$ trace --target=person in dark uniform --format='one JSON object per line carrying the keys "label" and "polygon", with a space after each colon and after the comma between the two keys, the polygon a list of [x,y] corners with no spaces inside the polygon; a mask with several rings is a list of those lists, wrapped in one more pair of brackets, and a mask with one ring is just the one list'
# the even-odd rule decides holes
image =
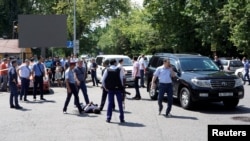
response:
{"label": "person in dark uniform", "polygon": [[75,99],[75,103],[78,109],[80,115],[82,111],[82,107],[80,105],[79,101],[78,92],[76,84],[73,70],[76,64],[75,62],[70,62],[70,65],[68,69],[66,70],[65,75],[65,80],[67,91],[67,95],[63,109],[63,113],[66,114],[67,112],[67,107],[70,101],[72,94],[74,95]]}
{"label": "person in dark uniform", "polygon": [[84,67],[83,66],[83,60],[81,59],[79,59],[77,63],[77,65],[74,69],[74,75],[78,88],[78,94],[80,90],[80,88],[82,92],[87,106],[88,103],[89,105],[89,98],[87,93],[87,89],[85,79],[87,72],[86,68]]}
{"label": "person in dark uniform", "polygon": [[116,66],[117,63],[115,59],[111,59],[110,62],[110,67],[104,71],[103,77],[102,81],[103,87],[107,92],[108,90],[108,104],[107,117],[106,122],[110,123],[112,116],[112,108],[114,104],[114,96],[115,94],[117,99],[120,115],[120,121],[121,123],[125,122],[124,117],[124,113],[122,104],[122,98],[123,100],[122,93],[124,88],[123,85],[123,79],[124,73],[120,68]]}
{"label": "person in dark uniform", "polygon": [[[8,73],[8,80],[10,91],[10,98],[9,100],[10,108],[22,109],[23,108],[19,105],[18,100],[18,93],[17,82],[18,84],[17,77],[18,76],[17,73],[16,69],[17,63],[17,61],[16,60],[12,60],[12,64],[11,62],[12,66],[9,68]],[[15,102],[15,106],[14,104]]]}
{"label": "person in dark uniform", "polygon": [[167,102],[168,106],[166,110],[166,117],[171,117],[170,111],[171,111],[173,100],[173,93],[172,78],[176,77],[175,76],[175,74],[170,64],[170,60],[167,58],[163,60],[163,65],[158,67],[157,68],[153,75],[151,89],[154,89],[155,87],[155,83],[157,76],[159,80],[159,92],[158,99],[159,111],[159,115],[160,115],[163,108],[162,102],[163,100],[164,94],[167,93]]}
{"label": "person in dark uniform", "polygon": [[19,66],[17,70],[18,74],[19,78],[20,76],[21,81],[21,85],[20,100],[22,100],[23,95],[24,97],[24,101],[28,101],[27,97],[28,93],[29,86],[30,82],[31,71],[29,67],[30,62],[29,59],[25,59],[25,63]]}
{"label": "person in dark uniform", "polygon": [[38,56],[38,62],[35,64],[34,65],[32,71],[33,79],[34,83],[33,92],[33,99],[36,100],[37,88],[37,87],[39,83],[40,93],[40,100],[46,100],[43,96],[43,78],[45,74],[45,68],[43,62],[42,64],[43,58],[44,57]]}
{"label": "person in dark uniform", "polygon": [[[102,94],[100,108],[99,106],[100,111],[102,111],[105,104],[108,92],[102,87],[104,86],[100,87],[102,88]],[[104,72],[109,66],[109,60],[105,60],[103,63],[104,69],[102,71],[102,77],[104,73]],[[114,102],[113,109],[114,111],[115,108],[115,104]]]}

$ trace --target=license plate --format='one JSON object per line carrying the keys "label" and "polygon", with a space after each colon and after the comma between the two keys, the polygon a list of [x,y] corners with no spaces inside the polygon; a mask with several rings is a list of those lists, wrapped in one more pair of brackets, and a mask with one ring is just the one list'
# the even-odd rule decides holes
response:
{"label": "license plate", "polygon": [[219,93],[220,98],[221,97],[228,96],[233,96],[233,93],[229,92],[222,92],[224,93]]}
{"label": "license plate", "polygon": [[126,81],[132,81],[134,79],[132,78],[126,78]]}

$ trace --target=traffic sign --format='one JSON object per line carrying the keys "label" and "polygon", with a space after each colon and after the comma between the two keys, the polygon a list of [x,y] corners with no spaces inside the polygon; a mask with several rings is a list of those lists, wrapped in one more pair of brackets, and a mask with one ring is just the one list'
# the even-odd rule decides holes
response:
{"label": "traffic sign", "polygon": [[73,41],[67,41],[67,48],[73,48]]}

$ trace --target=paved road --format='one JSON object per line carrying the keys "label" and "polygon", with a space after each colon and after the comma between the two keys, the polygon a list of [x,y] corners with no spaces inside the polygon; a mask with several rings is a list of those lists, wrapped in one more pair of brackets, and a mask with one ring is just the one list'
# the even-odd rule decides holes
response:
{"label": "paved road", "polygon": [[[66,96],[65,89],[63,88],[53,88],[54,93],[45,95],[46,101],[38,101],[22,102],[19,104],[25,108],[21,110],[10,109],[8,103],[9,97],[9,93],[0,92],[0,114],[0,141],[15,141],[19,140],[24,141],[64,141],[68,140],[73,141],[207,141],[207,126],[210,124],[250,124],[250,98],[249,94],[250,90],[250,86],[245,86],[246,95],[244,99],[239,102],[239,107],[234,110],[226,110],[221,103],[199,105],[200,107],[191,111],[182,109],[179,104],[175,102],[172,110],[173,118],[167,118],[162,115],[158,115],[158,109],[157,102],[150,100],[145,88],[141,88],[142,100],[137,101],[131,99],[135,91],[132,87],[127,90],[133,94],[126,98],[125,117],[126,123],[120,124],[119,121],[119,111],[114,111],[111,123],[106,123],[106,106],[100,115],[92,114],[84,114],[79,116],[77,110],[73,105],[73,96],[68,108],[68,114],[63,114],[62,110]],[[95,103],[99,104],[101,97],[101,91],[100,87],[92,87],[90,82],[88,85],[88,91],[90,99]],[[80,92],[80,100],[83,101],[83,97]],[[32,100],[32,96],[28,96],[28,100]],[[164,105],[164,110],[166,107],[166,102]]]}

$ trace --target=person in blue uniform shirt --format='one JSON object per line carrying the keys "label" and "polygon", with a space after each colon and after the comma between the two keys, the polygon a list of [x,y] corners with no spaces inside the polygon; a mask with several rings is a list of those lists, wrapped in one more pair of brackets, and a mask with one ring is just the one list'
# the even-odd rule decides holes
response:
{"label": "person in blue uniform shirt", "polygon": [[34,65],[32,69],[33,79],[34,82],[33,95],[34,100],[36,100],[37,88],[39,83],[40,95],[40,100],[46,100],[43,96],[43,78],[45,75],[45,67],[43,63],[42,63],[43,61],[43,57],[39,56],[38,57],[38,62],[35,64]]}
{"label": "person in blue uniform shirt", "polygon": [[67,96],[64,104],[63,111],[64,114],[67,114],[67,108],[71,98],[72,94],[74,95],[75,100],[75,104],[77,107],[80,115],[82,111],[82,107],[80,105],[79,100],[77,87],[76,82],[74,75],[74,68],[76,64],[75,62],[70,62],[70,65],[68,69],[66,70],[65,75],[65,80],[67,92]]}
{"label": "person in blue uniform shirt", "polygon": [[172,78],[176,77],[175,76],[175,73],[172,68],[170,62],[171,61],[167,58],[166,57],[163,61],[163,65],[158,67],[157,68],[153,75],[151,89],[154,89],[155,87],[155,83],[157,76],[159,80],[159,92],[158,99],[159,111],[159,115],[160,115],[163,108],[162,102],[163,100],[164,94],[167,93],[167,103],[168,105],[166,111],[166,115],[167,117],[171,117],[171,115],[170,113],[172,108],[173,98],[173,93]]}
{"label": "person in blue uniform shirt", "polygon": [[8,73],[8,80],[10,91],[10,98],[9,100],[10,108],[22,109],[23,108],[19,105],[18,98],[18,93],[17,82],[18,84],[17,77],[18,76],[17,73],[16,69],[17,63],[17,61],[16,60],[12,60],[11,64],[13,65],[9,68]]}

